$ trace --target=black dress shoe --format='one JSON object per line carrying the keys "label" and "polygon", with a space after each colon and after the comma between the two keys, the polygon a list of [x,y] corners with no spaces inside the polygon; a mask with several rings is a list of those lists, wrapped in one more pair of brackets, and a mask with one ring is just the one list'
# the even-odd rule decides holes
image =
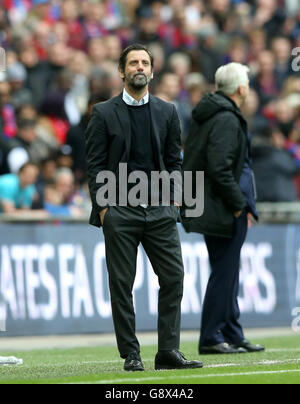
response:
{"label": "black dress shoe", "polygon": [[247,353],[247,350],[241,347],[235,347],[226,343],[222,343],[212,346],[201,346],[199,349],[199,355],[218,354],[238,354]]}
{"label": "black dress shoe", "polygon": [[203,364],[198,361],[190,361],[185,358],[182,353],[177,350],[173,350],[171,351],[159,351],[156,356],[155,361],[155,370],[160,370],[183,369],[191,369],[202,368]]}
{"label": "black dress shoe", "polygon": [[144,367],[142,362],[141,359],[140,354],[136,352],[131,352],[133,353],[129,353],[125,361],[124,368],[125,371],[144,371]]}
{"label": "black dress shoe", "polygon": [[261,352],[265,351],[265,347],[262,347],[264,346],[258,344],[256,345],[252,344],[251,342],[246,339],[244,339],[241,343],[233,345],[236,348],[242,348],[246,350],[246,351],[250,353]]}

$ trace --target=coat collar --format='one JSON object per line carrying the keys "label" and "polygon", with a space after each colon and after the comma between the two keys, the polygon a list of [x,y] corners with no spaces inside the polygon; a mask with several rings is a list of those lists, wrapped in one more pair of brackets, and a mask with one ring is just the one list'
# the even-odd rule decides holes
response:
{"label": "coat collar", "polygon": [[246,121],[242,114],[241,110],[233,100],[224,93],[221,91],[217,91],[216,94],[218,94],[224,97],[224,99],[228,102],[228,106],[239,118],[242,122],[246,123]]}

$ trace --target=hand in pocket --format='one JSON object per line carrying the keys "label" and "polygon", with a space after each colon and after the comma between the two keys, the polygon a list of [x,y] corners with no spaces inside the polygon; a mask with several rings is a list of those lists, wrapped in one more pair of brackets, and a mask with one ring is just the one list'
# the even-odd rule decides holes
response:
{"label": "hand in pocket", "polygon": [[104,222],[104,219],[106,214],[108,210],[107,208],[105,209],[103,209],[100,213],[100,217],[101,223],[103,226]]}

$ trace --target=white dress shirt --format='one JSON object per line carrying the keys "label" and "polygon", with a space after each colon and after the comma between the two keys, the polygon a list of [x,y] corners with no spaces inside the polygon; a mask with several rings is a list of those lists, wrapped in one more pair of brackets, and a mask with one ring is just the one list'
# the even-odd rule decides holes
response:
{"label": "white dress shirt", "polygon": [[147,93],[139,102],[130,95],[129,94],[124,87],[123,94],[123,100],[127,105],[132,106],[142,106],[148,103],[149,103],[149,92],[147,92]]}

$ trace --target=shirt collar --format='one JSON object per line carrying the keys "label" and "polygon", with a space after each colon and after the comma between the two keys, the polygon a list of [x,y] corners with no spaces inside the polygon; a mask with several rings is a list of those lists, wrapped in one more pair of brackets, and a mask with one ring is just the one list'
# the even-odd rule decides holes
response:
{"label": "shirt collar", "polygon": [[128,93],[124,87],[123,94],[123,100],[127,105],[134,106],[142,106],[148,103],[149,101],[149,91],[140,101],[139,103],[137,100],[136,100],[130,95]]}

